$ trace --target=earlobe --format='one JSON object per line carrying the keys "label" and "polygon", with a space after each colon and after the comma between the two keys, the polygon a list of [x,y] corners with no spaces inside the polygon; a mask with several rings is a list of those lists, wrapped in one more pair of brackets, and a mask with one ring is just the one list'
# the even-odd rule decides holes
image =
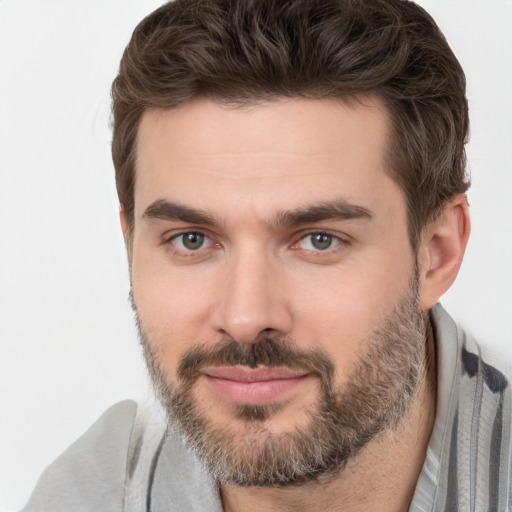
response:
{"label": "earlobe", "polygon": [[132,235],[133,237],[132,228],[128,220],[123,206],[121,206],[119,213],[121,227],[124,241],[127,253],[128,263],[131,268],[132,250]]}
{"label": "earlobe", "polygon": [[470,220],[467,199],[465,195],[458,195],[445,206],[441,215],[424,229],[421,246],[418,256],[421,278],[420,304],[422,310],[429,310],[450,287],[456,278],[462,262],[470,231]]}
{"label": "earlobe", "polygon": [[121,224],[121,229],[123,233],[123,236],[125,245],[127,244],[128,238],[128,221],[126,218],[126,214],[124,213],[124,209],[121,205],[119,208],[119,220]]}
{"label": "earlobe", "polygon": [[119,214],[121,227],[125,244],[127,248],[129,247],[130,233],[129,223],[128,222],[123,206],[120,206]]}

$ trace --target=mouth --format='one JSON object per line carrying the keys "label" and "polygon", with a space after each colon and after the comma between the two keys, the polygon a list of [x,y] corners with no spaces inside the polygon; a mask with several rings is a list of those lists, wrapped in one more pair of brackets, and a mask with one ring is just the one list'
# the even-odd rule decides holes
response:
{"label": "mouth", "polygon": [[253,369],[241,366],[227,367],[209,367],[202,370],[205,381],[210,389],[215,394],[227,401],[232,403],[250,405],[261,405],[271,403],[284,398],[311,377],[311,373],[284,368],[271,368],[261,367]]}

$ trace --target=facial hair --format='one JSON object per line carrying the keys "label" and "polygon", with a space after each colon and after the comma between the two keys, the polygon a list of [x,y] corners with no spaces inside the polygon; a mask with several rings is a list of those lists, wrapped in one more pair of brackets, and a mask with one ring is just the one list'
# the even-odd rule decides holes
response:
{"label": "facial hair", "polygon": [[[267,487],[298,485],[339,474],[348,459],[353,458],[369,443],[387,430],[396,428],[412,401],[425,363],[425,322],[418,305],[419,278],[416,271],[406,291],[391,313],[375,328],[370,340],[362,340],[361,346],[367,347],[350,373],[346,384],[334,387],[335,366],[328,354],[318,348],[302,349],[292,340],[269,336],[262,337],[249,344],[241,344],[233,340],[224,340],[213,346],[198,344],[187,351],[181,359],[175,377],[168,376],[160,363],[155,345],[145,333],[137,315],[140,338],[153,385],[167,413],[170,424],[176,428],[220,484]],[[253,368],[260,366],[271,368],[286,367],[310,373],[319,380],[319,395],[316,403],[307,410],[308,422],[280,435],[270,432],[265,426],[265,421],[287,404],[252,405],[234,405],[233,414],[242,422],[231,428],[229,418],[221,425],[214,425],[194,399],[194,386],[203,367],[244,365]]]}

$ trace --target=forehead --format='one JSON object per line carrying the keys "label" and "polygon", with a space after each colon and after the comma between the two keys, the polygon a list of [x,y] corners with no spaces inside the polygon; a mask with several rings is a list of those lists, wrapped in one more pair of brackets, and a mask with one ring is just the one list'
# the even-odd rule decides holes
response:
{"label": "forehead", "polygon": [[[175,110],[148,109],[143,115],[138,132],[135,195],[135,213],[136,219],[148,204],[158,199],[169,199],[209,208],[243,207],[263,216],[268,212],[293,208],[310,200],[320,201],[341,198],[357,201],[370,208],[374,202],[385,204],[388,191],[393,196],[401,195],[396,184],[387,176],[385,159],[388,131],[388,114],[376,98],[365,98],[355,101],[291,99],[235,108],[204,100],[193,101]],[[393,202],[397,197],[388,197]]]}

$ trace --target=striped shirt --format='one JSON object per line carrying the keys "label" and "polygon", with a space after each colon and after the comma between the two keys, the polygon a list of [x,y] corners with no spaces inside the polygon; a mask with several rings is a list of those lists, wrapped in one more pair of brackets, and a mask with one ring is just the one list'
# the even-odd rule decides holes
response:
{"label": "striped shirt", "polygon": [[511,393],[508,376],[510,372],[497,357],[479,346],[472,337],[459,328],[438,304],[433,309],[433,320],[435,332],[438,370],[438,390],[436,419],[423,468],[419,478],[410,512],[478,511],[495,512],[512,510],[510,495],[511,465]]}
{"label": "striped shirt", "polygon": [[[154,404],[143,406],[126,400],[110,408],[91,428],[45,471],[24,511],[35,512],[223,512],[217,484],[185,445],[179,435],[169,429],[162,409]],[[437,414],[425,460],[409,512],[501,512],[512,510],[510,495],[511,465],[511,393],[506,370],[501,361],[483,349],[457,325],[438,304],[432,311],[437,357],[438,381]]]}

